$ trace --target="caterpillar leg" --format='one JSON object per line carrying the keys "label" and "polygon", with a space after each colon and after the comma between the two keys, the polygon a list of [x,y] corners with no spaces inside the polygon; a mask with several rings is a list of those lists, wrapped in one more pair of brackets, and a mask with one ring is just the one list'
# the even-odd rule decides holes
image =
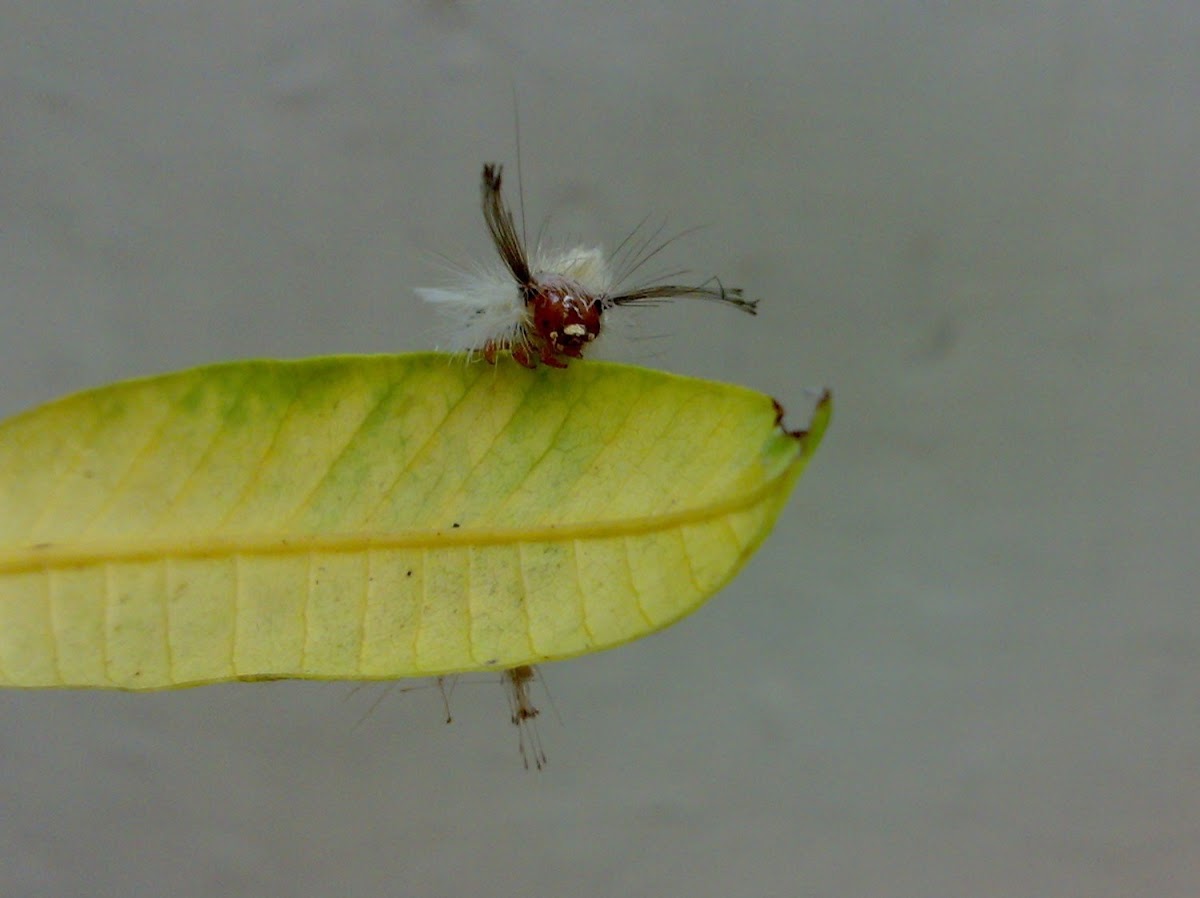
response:
{"label": "caterpillar leg", "polygon": [[528,349],[523,345],[516,345],[511,348],[511,355],[516,362],[526,368],[532,369],[537,367],[537,360],[529,357]]}
{"label": "caterpillar leg", "polygon": [[481,351],[484,358],[487,363],[494,365],[498,354],[503,351],[509,351],[516,362],[526,368],[534,368],[538,365],[536,359],[531,359],[527,347],[521,344],[513,345],[503,341],[489,340],[483,346]]}
{"label": "caterpillar leg", "polygon": [[540,358],[543,363],[551,367],[560,368],[567,368],[567,363],[559,359],[552,344],[547,342],[543,344],[540,354]]}

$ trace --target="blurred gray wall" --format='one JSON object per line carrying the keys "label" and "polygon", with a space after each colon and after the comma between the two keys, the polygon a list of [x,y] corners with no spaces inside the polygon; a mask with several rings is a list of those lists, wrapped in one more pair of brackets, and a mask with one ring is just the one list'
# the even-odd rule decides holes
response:
{"label": "blurred gray wall", "polygon": [[0,415],[94,384],[226,358],[429,348],[437,325],[409,288],[439,280],[438,253],[463,261],[488,255],[476,199],[480,162],[514,160],[513,91],[518,96],[527,212],[555,234],[614,242],[646,214],[706,228],[671,247],[668,263],[743,286],[763,303],[758,320],[683,302],[640,317],[623,354],[648,365],[742,382],[790,402],[808,384],[834,387],[835,426],[775,533],[741,577],[697,615],[654,639],[545,669],[555,708],[541,719],[550,765],[540,776],[522,771],[498,685],[459,686],[447,728],[436,692],[289,683],[214,687],[155,696],[0,693],[0,894],[5,896],[530,895],[1194,896],[1200,889],[1200,625],[1197,548],[1200,342],[1200,6],[1192,2],[898,3],[816,2],[600,4],[466,2],[9,0],[0,5]]}

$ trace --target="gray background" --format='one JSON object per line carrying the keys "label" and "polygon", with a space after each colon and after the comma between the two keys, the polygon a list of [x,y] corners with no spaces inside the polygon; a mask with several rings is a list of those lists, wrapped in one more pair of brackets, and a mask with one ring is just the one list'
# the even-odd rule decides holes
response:
{"label": "gray background", "polygon": [[708,228],[672,247],[669,261],[743,285],[764,303],[758,320],[683,302],[643,317],[626,356],[658,367],[740,381],[788,401],[809,384],[835,388],[835,426],[776,531],[743,575],[697,615],[653,639],[545,669],[557,711],[541,721],[551,765],[541,775],[522,771],[499,685],[459,686],[448,728],[435,690],[388,694],[336,684],[234,685],[147,696],[5,692],[0,697],[0,895],[442,895],[1193,896],[1200,890],[1200,633],[1197,546],[1200,339],[1200,9],[1194,2],[597,4],[563,13],[557,3],[6,1],[0,8],[0,413],[6,415],[79,387],[226,358],[427,349],[434,321],[408,288],[438,281],[431,252],[466,260],[488,254],[476,201],[479,163],[513,160],[512,87],[520,98],[526,198],[532,223],[552,213],[552,232],[615,240],[648,212]]}

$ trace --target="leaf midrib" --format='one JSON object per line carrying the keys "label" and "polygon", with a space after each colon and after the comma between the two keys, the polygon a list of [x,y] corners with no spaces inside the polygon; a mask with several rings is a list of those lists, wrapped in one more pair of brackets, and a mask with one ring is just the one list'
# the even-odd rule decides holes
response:
{"label": "leaf midrib", "polygon": [[41,543],[9,550],[0,549],[0,575],[124,562],[149,561],[159,559],[194,559],[251,556],[303,555],[314,552],[347,553],[373,550],[453,548],[613,538],[639,535],[709,522],[759,505],[777,493],[780,483],[789,479],[807,457],[800,452],[784,470],[751,491],[724,500],[660,515],[525,528],[460,528],[420,529],[379,533],[296,534],[258,537],[248,534],[187,538],[104,540],[72,545]]}

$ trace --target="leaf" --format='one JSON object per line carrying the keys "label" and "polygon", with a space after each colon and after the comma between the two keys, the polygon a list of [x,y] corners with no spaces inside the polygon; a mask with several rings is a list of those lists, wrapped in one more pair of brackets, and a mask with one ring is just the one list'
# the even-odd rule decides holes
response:
{"label": "leaf", "polygon": [[149,689],[240,679],[291,678],[393,678],[515,667],[612,647],[663,627],[688,614],[730,579],[766,536],[826,425],[830,404],[824,399],[807,434],[785,432],[771,398],[745,389],[616,364],[577,362],[567,370],[528,371],[506,360],[494,367],[432,354],[229,363],[108,386],[55,401],[0,424],[0,683],[14,686]]}

